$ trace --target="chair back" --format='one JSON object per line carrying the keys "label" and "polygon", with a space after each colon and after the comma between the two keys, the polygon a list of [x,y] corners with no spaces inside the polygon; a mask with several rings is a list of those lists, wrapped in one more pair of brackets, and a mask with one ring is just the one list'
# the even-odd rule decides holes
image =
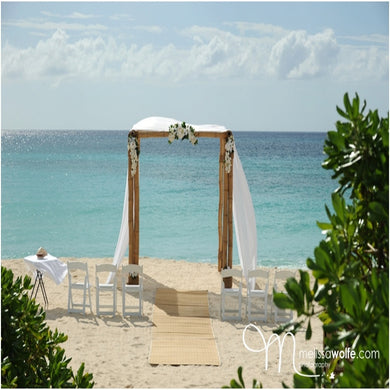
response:
{"label": "chair back", "polygon": [[71,262],[68,261],[67,264],[68,269],[68,273],[69,283],[71,283],[72,275],[72,271],[83,271],[84,275],[84,283],[88,283],[89,282],[88,267],[87,263],[77,261]]}
{"label": "chair back", "polygon": [[242,285],[242,279],[243,277],[242,270],[238,269],[233,269],[227,268],[229,269],[223,269],[221,272],[221,288],[226,288],[225,286],[224,279],[230,277],[238,279],[239,284],[239,288],[241,291]]}
{"label": "chair back", "polygon": [[295,271],[291,270],[277,270],[275,273],[274,285],[274,289],[279,292],[285,290],[284,285],[288,278],[293,277],[295,277]]}
{"label": "chair back", "polygon": [[[97,264],[95,267],[96,280],[98,281],[100,276],[99,277],[99,273],[100,275],[104,273],[112,273],[115,275],[117,271],[117,267],[115,265],[111,264]],[[115,278],[114,281],[110,283],[105,283],[108,284],[114,284],[115,282]]]}
{"label": "chair back", "polygon": [[126,277],[130,275],[130,276],[135,277],[144,275],[143,274],[143,266],[138,265],[134,264],[130,264],[122,266],[122,277]]}
{"label": "chair back", "polygon": [[87,272],[88,272],[88,270],[87,263],[75,261],[76,262],[67,262],[68,270],[83,270]]}
{"label": "chair back", "polygon": [[221,276],[222,278],[231,277],[242,278],[242,271],[238,269],[223,269],[221,272]]}
{"label": "chair back", "polygon": [[[67,262],[69,284],[68,291],[68,312],[80,313],[85,314],[85,308],[89,307],[92,312],[91,298],[89,278],[88,271],[88,267],[87,263],[77,261],[73,262]],[[77,280],[72,282],[72,271],[83,271],[84,278],[83,282],[78,282]],[[72,290],[82,290],[83,292],[82,303],[76,303],[72,294]],[[86,300],[88,295],[88,304]]]}
{"label": "chair back", "polygon": [[264,280],[263,286],[266,291],[268,290],[269,280],[269,271],[261,269],[254,269],[256,270],[252,270],[248,271],[248,279],[254,279],[255,281],[254,285],[253,285],[255,290],[256,288],[256,280],[261,279],[263,282]]}

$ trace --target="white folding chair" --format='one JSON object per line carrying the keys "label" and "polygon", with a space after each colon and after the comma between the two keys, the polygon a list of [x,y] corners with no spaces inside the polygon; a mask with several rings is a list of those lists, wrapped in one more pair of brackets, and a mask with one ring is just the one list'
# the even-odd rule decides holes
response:
{"label": "white folding chair", "polygon": [[[133,315],[137,315],[142,316],[143,312],[143,267],[138,265],[133,264],[129,264],[122,267],[122,306],[123,316]],[[134,298],[133,294],[138,294],[138,305],[126,305],[126,293],[130,293]],[[127,284],[128,278],[136,279],[138,276],[138,284]],[[133,310],[138,308],[138,311],[127,311],[128,308]]]}
{"label": "white folding chair", "polygon": [[[221,316],[222,320],[241,320],[242,316],[241,312],[242,302],[242,271],[237,269],[225,269],[221,271]],[[228,277],[238,278],[238,287],[227,288],[225,287],[224,278],[230,278]],[[227,300],[233,300],[236,298],[238,302],[237,308],[235,309],[227,306]]]}
{"label": "white folding chair", "polygon": [[[248,271],[248,280],[247,299],[248,297],[247,305],[248,321],[267,321],[267,312],[268,308],[267,304],[268,300],[269,275],[269,271],[264,270],[260,269],[257,269]],[[254,284],[253,290],[250,286],[252,285],[251,280]]]}
{"label": "white folding chair", "polygon": [[[115,316],[116,312],[116,292],[117,288],[116,273],[117,269],[115,265],[111,264],[99,264],[101,265],[96,265],[95,269],[96,273],[96,309],[97,315],[111,314],[111,315]],[[112,292],[112,304],[104,303],[100,303],[100,292]],[[114,275],[112,283],[100,283],[99,276],[104,277],[102,274],[111,273],[111,271]],[[99,310],[102,308],[111,308],[111,310]]]}
{"label": "white folding chair", "polygon": [[[86,263],[80,262],[67,262],[68,272],[69,287],[68,294],[68,312],[85,314],[86,307],[89,307],[92,312],[91,298],[89,278],[88,271],[88,267]],[[77,304],[74,300],[73,290],[82,291],[82,302]],[[75,275],[71,275],[76,271],[79,271],[81,275],[80,276],[82,281],[78,282],[73,280],[76,279]],[[87,293],[88,295],[88,299],[89,305],[87,302]]]}
{"label": "white folding chair", "polygon": [[[285,293],[286,291],[284,285],[287,279],[291,277],[295,277],[295,272],[291,270],[276,270],[275,274],[274,285],[273,289],[277,292],[281,292]],[[287,322],[293,319],[293,311],[290,309],[281,309],[276,306],[272,300],[272,308],[274,311],[274,316],[275,322]]]}

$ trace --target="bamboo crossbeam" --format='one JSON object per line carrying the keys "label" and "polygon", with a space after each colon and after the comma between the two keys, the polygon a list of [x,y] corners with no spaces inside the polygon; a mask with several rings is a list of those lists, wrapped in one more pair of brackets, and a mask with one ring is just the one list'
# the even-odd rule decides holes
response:
{"label": "bamboo crossbeam", "polygon": [[[161,138],[168,137],[169,133],[169,131],[162,131],[140,130],[133,130],[132,129],[131,134],[140,138]],[[216,138],[225,139],[227,136],[227,134],[231,134],[231,131],[227,130],[227,131],[218,132],[212,131],[195,131],[195,136],[201,138],[199,137]]]}

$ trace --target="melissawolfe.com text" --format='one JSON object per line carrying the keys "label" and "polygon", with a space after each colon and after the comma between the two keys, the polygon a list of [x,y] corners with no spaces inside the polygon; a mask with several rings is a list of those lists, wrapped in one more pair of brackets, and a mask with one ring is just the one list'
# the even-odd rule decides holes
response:
{"label": "melissawolfe.com text", "polygon": [[310,350],[309,351],[301,350],[298,353],[299,358],[304,359],[312,359],[316,358],[329,360],[330,359],[352,359],[350,360],[359,359],[380,359],[380,351],[376,350],[364,350],[356,351],[350,347],[343,350],[332,350],[320,351],[316,349]]}

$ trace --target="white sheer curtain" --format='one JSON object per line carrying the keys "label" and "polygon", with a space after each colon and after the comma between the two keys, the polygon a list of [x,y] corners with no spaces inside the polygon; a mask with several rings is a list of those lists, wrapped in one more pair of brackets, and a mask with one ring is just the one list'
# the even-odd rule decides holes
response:
{"label": "white sheer curtain", "polygon": [[[233,215],[236,237],[237,247],[241,266],[245,277],[248,283],[248,271],[256,268],[257,264],[257,232],[255,214],[252,200],[248,184],[246,178],[236,147],[234,147],[233,174]],[[251,280],[252,288],[255,280]]]}
{"label": "white sheer curtain", "polygon": [[[247,280],[248,271],[256,268],[257,262],[257,236],[255,215],[252,200],[246,178],[236,147],[234,147],[233,176],[233,214],[237,245],[240,262],[245,277]],[[118,269],[126,252],[129,242],[128,217],[128,193],[127,174],[126,177],[126,182],[121,226],[113,260],[113,263]],[[143,120],[134,125],[132,129],[139,130],[166,131],[170,125],[180,121],[174,119],[158,117],[151,117]],[[226,131],[225,127],[213,125],[192,125],[196,131]],[[113,274],[110,274],[107,281],[108,284],[113,278]]]}
{"label": "white sheer curtain", "polygon": [[[123,258],[125,254],[129,244],[129,237],[128,214],[128,184],[127,173],[126,175],[126,181],[124,199],[123,205],[122,220],[118,238],[114,255],[113,263],[118,269]],[[111,283],[114,275],[113,273],[110,273],[106,283]]]}

